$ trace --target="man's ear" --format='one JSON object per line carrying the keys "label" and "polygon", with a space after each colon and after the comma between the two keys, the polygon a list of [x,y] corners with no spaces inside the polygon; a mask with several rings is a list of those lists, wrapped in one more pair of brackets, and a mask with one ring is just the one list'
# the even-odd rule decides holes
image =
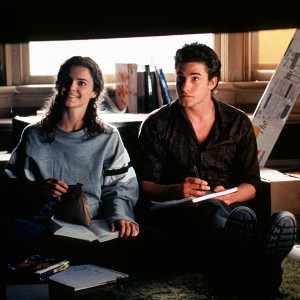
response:
{"label": "man's ear", "polygon": [[209,86],[212,91],[216,86],[218,82],[218,80],[216,76],[214,76],[209,82]]}

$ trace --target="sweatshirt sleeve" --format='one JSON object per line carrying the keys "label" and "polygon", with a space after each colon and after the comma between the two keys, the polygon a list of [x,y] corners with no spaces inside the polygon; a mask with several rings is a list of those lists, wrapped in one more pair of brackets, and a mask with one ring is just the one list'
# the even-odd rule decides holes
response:
{"label": "sweatshirt sleeve", "polygon": [[134,212],[134,208],[139,196],[139,191],[137,179],[135,171],[131,163],[130,158],[118,132],[115,132],[112,139],[111,152],[108,156],[108,158],[105,163],[104,168],[103,176],[102,199],[104,206],[105,217],[109,223],[119,219],[124,219],[135,223]]}
{"label": "sweatshirt sleeve", "polygon": [[4,178],[11,181],[25,181],[29,179],[26,176],[26,151],[25,147],[26,141],[28,134],[29,129],[25,128],[23,131],[19,142],[15,149],[13,150],[9,160],[4,171]]}

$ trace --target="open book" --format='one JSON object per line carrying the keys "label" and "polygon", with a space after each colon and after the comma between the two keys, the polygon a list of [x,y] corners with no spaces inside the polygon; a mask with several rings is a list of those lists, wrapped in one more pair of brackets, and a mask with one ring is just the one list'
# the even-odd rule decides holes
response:
{"label": "open book", "polygon": [[207,191],[206,190],[205,195],[198,197],[191,197],[182,199],[174,200],[170,200],[161,202],[151,201],[152,206],[151,207],[152,210],[170,207],[173,207],[183,205],[187,205],[194,204],[201,201],[232,193],[236,192],[238,190],[237,186],[232,188],[226,189],[219,192]]}
{"label": "open book", "polygon": [[77,224],[64,221],[58,219],[53,216],[51,220],[52,224],[52,231],[55,236],[59,236],[87,241],[91,242],[97,240],[100,242],[104,242],[110,240],[118,238],[119,234],[117,230],[113,232],[111,231],[107,222],[105,219],[99,219],[91,220],[88,226],[85,226]]}

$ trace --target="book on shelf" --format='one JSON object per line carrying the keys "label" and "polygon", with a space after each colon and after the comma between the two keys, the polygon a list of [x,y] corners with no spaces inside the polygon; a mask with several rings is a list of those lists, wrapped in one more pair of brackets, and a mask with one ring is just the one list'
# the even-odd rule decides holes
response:
{"label": "book on shelf", "polygon": [[156,72],[159,78],[161,90],[162,91],[163,103],[164,104],[168,104],[172,102],[173,101],[172,98],[169,87],[168,86],[167,81],[166,79],[163,71],[162,68],[159,68],[155,67]]}
{"label": "book on shelf", "polygon": [[159,107],[158,96],[159,98],[158,91],[159,93],[157,82],[155,71],[156,70],[152,70],[151,66],[150,68],[150,72],[152,88],[153,102],[153,110]]}
{"label": "book on shelf", "polygon": [[145,113],[145,65],[140,64],[138,65],[137,76],[137,87],[138,105],[138,113]]}
{"label": "book on shelf", "polygon": [[70,266],[70,268],[61,274],[57,274],[53,276],[49,279],[49,293],[50,299],[61,299],[65,298],[70,299],[78,298],[91,299],[92,296],[97,295],[97,292],[105,285],[116,283],[119,280],[125,279],[129,277],[129,275],[125,273],[102,267],[90,264],[84,265],[78,265]]}
{"label": "book on shelf", "polygon": [[137,71],[138,65],[135,63],[116,63],[115,66],[116,91],[116,104],[119,110],[123,111],[126,107],[130,113],[138,113],[137,79]]}
{"label": "book on shelf", "polygon": [[118,111],[133,113],[149,113],[165,104],[172,102],[171,94],[164,74],[162,69],[155,66],[151,66],[148,64],[122,63],[115,63],[115,79],[116,83],[115,104]]}
{"label": "book on shelf", "polygon": [[151,208],[152,210],[165,208],[178,206],[195,204],[201,201],[203,201],[209,199],[214,198],[232,193],[237,192],[238,188],[237,187],[233,187],[233,188],[226,189],[219,192],[207,191],[206,190],[205,195],[198,197],[192,197],[174,200],[170,200],[161,202],[151,201]]}
{"label": "book on shelf", "polygon": [[79,224],[72,223],[61,220],[53,216],[51,219],[52,225],[52,231],[55,236],[63,238],[68,238],[91,242],[95,241],[104,242],[118,238],[119,234],[118,229],[113,232],[111,231],[107,222],[105,219],[92,219],[87,227]]}
{"label": "book on shelf", "polygon": [[163,94],[161,93],[163,93],[161,85],[159,76],[158,72],[157,67],[155,67],[155,71],[154,71],[156,83],[157,93],[157,101],[158,107],[160,107],[164,105],[165,104],[164,101]]}
{"label": "book on shelf", "polygon": [[38,255],[33,255],[22,262],[12,263],[8,263],[8,267],[10,278],[13,278],[15,280],[21,279],[22,280],[30,280],[45,281],[51,276],[55,274],[65,270],[69,268],[70,264],[68,260],[62,260],[51,258],[46,258],[42,256]]}
{"label": "book on shelf", "polygon": [[145,67],[145,79],[144,77],[145,83],[145,97],[144,102],[145,108],[145,112],[148,113],[152,111],[156,108],[155,103],[154,93],[153,88],[153,84],[152,82],[153,78],[151,74],[150,65],[146,64]]}

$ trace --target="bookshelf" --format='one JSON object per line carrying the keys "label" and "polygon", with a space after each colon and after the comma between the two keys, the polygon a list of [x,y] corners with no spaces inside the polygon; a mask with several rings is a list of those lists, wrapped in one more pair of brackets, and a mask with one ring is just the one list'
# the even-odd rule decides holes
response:
{"label": "bookshelf", "polygon": [[168,85],[162,68],[148,64],[143,65],[134,63],[116,63],[115,66],[116,88],[114,105],[118,107],[119,109],[131,113],[149,113],[158,108],[173,101],[170,90]]}

